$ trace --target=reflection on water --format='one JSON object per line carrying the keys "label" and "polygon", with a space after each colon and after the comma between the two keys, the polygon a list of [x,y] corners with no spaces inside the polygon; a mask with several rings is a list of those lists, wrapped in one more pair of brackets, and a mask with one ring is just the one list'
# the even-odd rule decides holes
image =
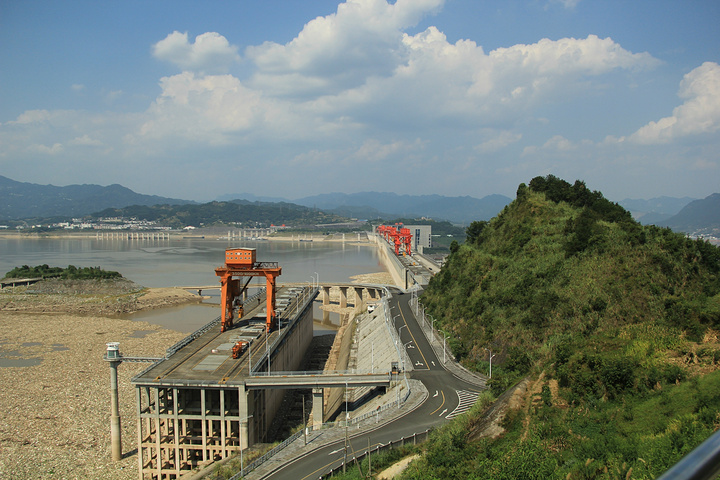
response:
{"label": "reflection on water", "polygon": [[127,278],[147,287],[189,286],[218,285],[218,279],[213,270],[224,263],[224,249],[231,247],[256,247],[258,261],[277,261],[282,268],[281,283],[310,283],[317,272],[321,282],[346,282],[354,275],[384,271],[376,249],[372,245],[362,246],[332,242],[282,242],[270,241],[260,242],[201,239],[137,240],[124,240],[98,239],[91,237],[57,238],[0,237],[0,276],[18,266],[47,264],[51,266],[99,266],[107,270],[117,271]]}
{"label": "reflection on water", "polygon": [[[219,305],[207,304],[202,304],[194,305],[172,307],[143,311],[120,317],[131,320],[142,321],[169,329],[185,333],[191,333],[218,317],[220,313]],[[134,336],[144,330],[140,330],[135,332]],[[136,338],[142,338],[141,335]]]}
{"label": "reflection on water", "polygon": [[[169,329],[185,333],[191,333],[218,317],[221,312],[218,303],[203,303],[203,304],[163,308],[138,312],[120,317],[129,320],[142,321]],[[340,324],[340,317],[339,313],[329,312],[329,322],[323,322],[323,312],[320,306],[322,301],[316,300],[313,304],[313,336],[336,334]],[[142,338],[151,331],[143,330],[137,330],[130,336],[136,338]]]}
{"label": "reflection on water", "polygon": [[[319,276],[320,282],[347,283],[351,276],[385,271],[374,245],[361,246],[317,240],[312,242],[291,242],[196,239],[145,239],[141,240],[99,239],[92,237],[57,238],[1,237],[0,242],[0,276],[18,266],[47,264],[51,266],[99,266],[104,269],[117,271],[130,280],[147,287],[196,286],[219,285],[214,269],[224,263],[224,249],[231,247],[256,247],[258,261],[277,261],[282,268],[280,283],[311,283]],[[191,333],[217,317],[219,313],[220,290],[203,290],[203,295],[211,297],[199,305],[166,308],[136,313],[122,318],[144,321],[177,331]],[[314,309],[314,335],[336,333],[339,323],[339,315],[331,313],[329,325],[322,323],[323,314],[316,301]]]}

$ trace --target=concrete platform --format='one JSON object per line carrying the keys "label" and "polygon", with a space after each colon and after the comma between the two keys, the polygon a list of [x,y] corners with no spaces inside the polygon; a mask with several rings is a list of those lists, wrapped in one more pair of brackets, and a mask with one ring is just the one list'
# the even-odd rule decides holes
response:
{"label": "concrete platform", "polygon": [[[132,379],[134,384],[152,386],[230,385],[244,382],[248,375],[262,362],[267,363],[267,353],[271,352],[271,370],[272,368],[272,352],[276,345],[281,343],[295,320],[296,307],[305,303],[308,290],[297,287],[281,287],[277,291],[278,305],[277,309],[280,327],[266,335],[265,330],[265,304],[264,297],[260,297],[254,301],[246,315],[236,322],[234,328],[221,333],[219,324],[208,330],[179,349],[172,355]],[[237,359],[233,359],[231,351],[236,342],[242,340],[250,342],[250,347]]]}

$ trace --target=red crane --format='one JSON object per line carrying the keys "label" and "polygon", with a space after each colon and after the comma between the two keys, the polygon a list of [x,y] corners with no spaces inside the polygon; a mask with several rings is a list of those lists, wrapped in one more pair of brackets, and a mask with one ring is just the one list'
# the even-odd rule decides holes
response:
{"label": "red crane", "polygon": [[406,254],[411,255],[412,234],[409,228],[404,228],[401,223],[397,223],[393,226],[381,225],[377,227],[377,232],[382,235],[385,240],[394,246],[395,254],[400,255],[401,246]]}
{"label": "red crane", "polygon": [[[222,314],[221,333],[233,327],[235,303],[246,289],[252,277],[266,277],[266,295],[267,301],[266,306],[267,314],[266,327],[268,332],[274,328],[276,317],[275,311],[276,289],[276,277],[280,275],[282,271],[277,262],[256,262],[256,250],[252,248],[232,248],[226,249],[225,258],[225,266],[215,269],[216,275],[220,277],[221,287],[221,302]],[[238,318],[241,318],[244,313],[241,303],[238,308]],[[241,286],[241,279],[233,277],[247,277],[246,281]]]}

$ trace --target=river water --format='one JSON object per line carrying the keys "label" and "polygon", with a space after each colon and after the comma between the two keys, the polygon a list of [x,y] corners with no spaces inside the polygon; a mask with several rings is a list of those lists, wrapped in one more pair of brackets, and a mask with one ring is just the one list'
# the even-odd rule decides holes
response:
{"label": "river water", "polygon": [[[278,283],[311,283],[318,275],[321,283],[348,283],[351,276],[386,271],[373,244],[359,245],[353,242],[295,241],[246,241],[219,239],[184,238],[131,240],[123,239],[98,239],[93,237],[41,238],[17,237],[2,237],[0,241],[0,277],[15,267],[24,265],[33,266],[46,264],[50,266],[100,267],[106,270],[118,271],[126,278],[146,287],[201,286],[219,285],[219,281],[213,270],[224,263],[224,250],[231,247],[256,247],[257,261],[277,261],[282,269]],[[207,290],[202,293],[212,297],[203,304],[141,312],[125,317],[145,321],[183,332],[193,331],[219,315],[219,290]],[[327,333],[329,327],[316,325],[315,334]],[[318,309],[314,318],[323,318]]]}

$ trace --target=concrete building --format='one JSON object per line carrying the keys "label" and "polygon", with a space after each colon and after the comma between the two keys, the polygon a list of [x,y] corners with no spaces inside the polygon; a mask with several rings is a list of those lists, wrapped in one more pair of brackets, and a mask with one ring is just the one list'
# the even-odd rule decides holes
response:
{"label": "concrete building", "polygon": [[431,225],[404,225],[404,227],[410,229],[412,236],[412,248],[413,252],[423,253],[423,248],[432,248],[432,229]]}

